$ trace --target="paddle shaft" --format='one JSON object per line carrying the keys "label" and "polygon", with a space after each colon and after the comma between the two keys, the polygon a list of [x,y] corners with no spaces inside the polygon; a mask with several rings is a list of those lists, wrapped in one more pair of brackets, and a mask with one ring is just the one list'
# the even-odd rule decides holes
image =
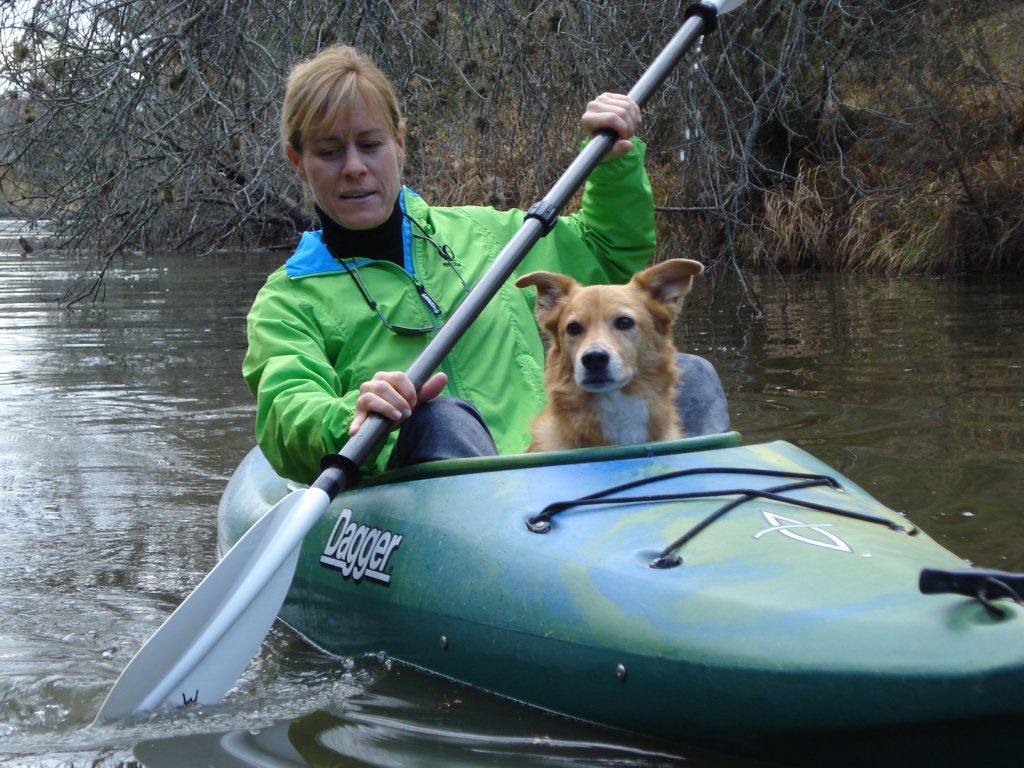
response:
{"label": "paddle shaft", "polygon": [[[614,144],[618,137],[611,131],[602,131],[593,137],[544,197],[530,208],[522,226],[497,256],[494,262],[406,371],[417,391],[438,367],[537,241],[549,231],[559,213]],[[642,108],[708,26],[713,28],[719,11],[714,3],[702,2],[690,7],[687,20],[627,94]],[[357,432],[342,448],[314,484],[332,499],[349,484],[349,477],[387,435],[393,422],[378,414],[372,413]],[[725,3],[727,11],[741,3]]]}

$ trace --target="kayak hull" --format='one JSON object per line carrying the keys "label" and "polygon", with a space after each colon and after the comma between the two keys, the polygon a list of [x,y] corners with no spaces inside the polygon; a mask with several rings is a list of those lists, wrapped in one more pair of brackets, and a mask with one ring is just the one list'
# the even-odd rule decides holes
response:
{"label": "kayak hull", "polygon": [[[1000,599],[1001,617],[970,598],[919,593],[921,568],[964,569],[963,561],[820,461],[785,441],[745,447],[730,433],[645,446],[442,462],[402,471],[340,494],[306,538],[281,618],[313,644],[338,656],[378,653],[493,693],[576,718],[675,740],[723,741],[1024,714],[1024,610]],[[223,551],[290,490],[255,448],[237,469],[221,501],[218,543]],[[542,516],[551,504],[598,496]]]}

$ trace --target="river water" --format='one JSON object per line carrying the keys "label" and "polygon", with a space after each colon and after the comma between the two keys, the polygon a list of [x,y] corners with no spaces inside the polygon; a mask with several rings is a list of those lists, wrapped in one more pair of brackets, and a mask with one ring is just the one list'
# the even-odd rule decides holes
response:
{"label": "river water", "polygon": [[[30,766],[116,766],[142,758],[149,765],[301,765],[288,743],[316,745],[323,765],[476,765],[735,766],[762,763],[680,745],[662,745],[545,715],[377,659],[328,660],[277,626],[226,703],[98,726],[89,724],[122,667],[215,563],[215,515],[219,495],[235,465],[252,445],[253,406],[239,373],[245,342],[243,317],[264,277],[283,255],[130,256],[113,263],[103,302],[60,309],[56,303],[80,267],[67,256],[37,250],[23,256],[15,243],[0,242],[0,334],[0,763]],[[735,282],[722,275],[702,279],[679,330],[682,347],[713,359],[730,397],[733,425],[750,442],[783,437],[804,447],[910,518],[946,546],[978,565],[1024,572],[1024,307],[1024,282],[992,279],[971,282],[831,276],[751,277],[764,314],[751,311]]]}

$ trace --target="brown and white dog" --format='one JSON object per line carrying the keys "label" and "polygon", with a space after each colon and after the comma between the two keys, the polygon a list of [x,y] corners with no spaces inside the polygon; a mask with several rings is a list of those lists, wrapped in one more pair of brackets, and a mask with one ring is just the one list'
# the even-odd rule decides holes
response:
{"label": "brown and white dog", "polygon": [[537,286],[536,316],[549,343],[544,377],[548,403],[533,423],[530,452],[568,449],[613,444],[629,444],[678,438],[683,434],[674,399],[679,377],[672,327],[695,277],[704,270],[700,262],[671,258],[636,274],[627,285],[582,286],[567,275],[535,271],[516,280],[516,287]]}

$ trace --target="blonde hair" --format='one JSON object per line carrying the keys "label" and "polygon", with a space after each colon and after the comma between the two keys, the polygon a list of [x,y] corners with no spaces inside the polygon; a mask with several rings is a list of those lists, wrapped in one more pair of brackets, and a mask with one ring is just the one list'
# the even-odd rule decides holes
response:
{"label": "blonde hair", "polygon": [[361,96],[370,108],[379,110],[386,120],[393,138],[398,138],[402,121],[398,100],[390,81],[372,61],[351,46],[337,45],[323,50],[315,56],[296,65],[289,75],[281,113],[280,132],[283,149],[290,145],[297,153],[302,151],[303,143],[324,126],[333,124],[351,105],[356,96]]}

